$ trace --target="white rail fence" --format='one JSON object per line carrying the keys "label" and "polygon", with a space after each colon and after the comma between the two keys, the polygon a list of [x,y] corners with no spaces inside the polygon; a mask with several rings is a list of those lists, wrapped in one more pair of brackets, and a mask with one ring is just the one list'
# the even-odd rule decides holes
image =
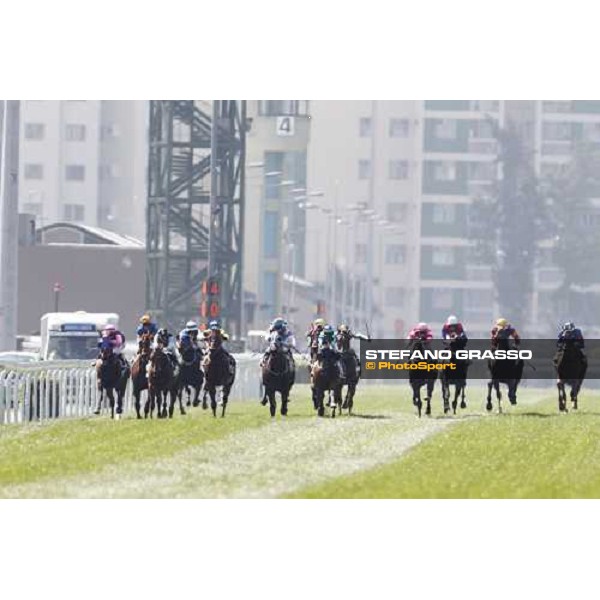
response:
{"label": "white rail fence", "polygon": [[[95,369],[91,367],[89,361],[66,362],[45,362],[39,364],[13,367],[0,364],[0,425],[33,421],[45,421],[51,419],[79,418],[91,415],[97,406],[98,394]],[[259,355],[235,355],[237,366],[236,380],[232,389],[230,401],[259,399],[261,391],[259,360]],[[124,399],[123,408],[125,414],[133,410],[132,385],[130,380]],[[106,397],[102,407],[105,412],[109,409]]]}

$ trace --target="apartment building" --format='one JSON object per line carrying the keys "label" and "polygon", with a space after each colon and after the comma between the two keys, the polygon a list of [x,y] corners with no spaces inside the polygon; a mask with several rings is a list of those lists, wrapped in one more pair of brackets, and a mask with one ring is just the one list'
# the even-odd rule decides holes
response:
{"label": "apartment building", "polygon": [[109,228],[123,234],[143,237],[145,230],[144,218],[147,142],[147,103],[139,101],[21,101],[19,189],[20,211],[34,214],[42,226],[59,220]]}
{"label": "apartment building", "polygon": [[[247,102],[247,115],[251,125],[246,139],[246,199],[244,265],[244,286],[247,296],[247,327],[263,328],[275,314],[283,314],[293,323],[310,317],[298,318],[298,302],[294,302],[294,295],[302,286],[306,273],[305,259],[307,240],[306,214],[305,207],[307,195],[307,150],[310,137],[311,122],[308,100],[259,100]],[[292,278],[291,285],[284,284],[284,273]],[[297,287],[292,281],[297,280]]]}

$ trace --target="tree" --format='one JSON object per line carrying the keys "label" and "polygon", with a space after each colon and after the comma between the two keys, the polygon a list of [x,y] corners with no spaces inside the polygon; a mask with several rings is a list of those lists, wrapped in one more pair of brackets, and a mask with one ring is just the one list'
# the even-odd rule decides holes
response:
{"label": "tree", "polygon": [[541,191],[531,163],[530,154],[519,130],[514,123],[509,122],[503,130],[495,126],[495,134],[498,144],[498,162],[500,166],[500,176],[489,195],[476,198],[471,207],[472,237],[475,242],[475,252],[479,261],[492,267],[495,294],[501,315],[523,328],[527,320],[533,283],[533,274],[537,259],[540,240],[548,236],[548,218],[547,203]]}

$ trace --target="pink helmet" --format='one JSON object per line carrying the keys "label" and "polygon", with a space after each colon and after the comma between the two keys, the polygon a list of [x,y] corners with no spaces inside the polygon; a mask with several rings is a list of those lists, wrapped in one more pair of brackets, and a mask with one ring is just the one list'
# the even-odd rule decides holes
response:
{"label": "pink helmet", "polygon": [[104,327],[103,331],[116,331],[116,329],[115,325],[111,324],[108,324]]}
{"label": "pink helmet", "polygon": [[428,331],[429,329],[429,328],[428,324],[424,322],[420,322],[417,326],[417,330],[422,331]]}

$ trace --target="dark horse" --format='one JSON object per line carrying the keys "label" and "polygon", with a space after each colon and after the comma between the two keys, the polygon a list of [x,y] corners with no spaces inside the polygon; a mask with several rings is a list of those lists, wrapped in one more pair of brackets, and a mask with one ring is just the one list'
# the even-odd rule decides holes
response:
{"label": "dark horse", "polygon": [[455,363],[456,369],[451,370],[447,369],[443,369],[440,373],[444,406],[444,413],[447,414],[450,410],[450,386],[454,384],[455,388],[454,397],[452,403],[453,414],[456,414],[459,396],[461,398],[460,407],[462,409],[466,408],[465,394],[465,390],[467,383],[467,374],[469,363],[468,359],[456,359],[456,351],[464,349],[466,345],[466,340],[458,338],[453,334],[447,347],[453,356],[444,363]]}
{"label": "dark horse", "polygon": [[347,409],[349,414],[352,414],[355,393],[361,374],[361,368],[359,359],[356,353],[351,346],[351,335],[349,331],[340,331],[337,336],[338,349],[341,355],[341,359],[344,373],[344,378],[341,383],[340,392],[343,396],[343,387],[347,386],[346,394],[341,409]]}
{"label": "dark horse", "polygon": [[583,353],[573,341],[564,341],[555,354],[553,362],[558,376],[557,382],[559,411],[564,412],[568,412],[565,384],[570,387],[570,396],[573,409],[577,411],[578,405],[578,394],[582,385],[587,369],[587,359]]}
{"label": "dark horse", "polygon": [[[511,405],[517,405],[517,389],[522,377],[524,362],[522,359],[491,359],[487,362],[491,377],[487,385],[488,389],[486,408],[487,411],[491,411],[493,407],[492,402],[492,387],[496,390],[496,394],[498,402],[498,412],[502,413],[501,401],[502,395],[500,389],[500,384],[505,384],[508,389],[508,397]],[[498,340],[498,349],[503,350],[512,350],[509,338],[502,338]]]}
{"label": "dark horse", "polygon": [[151,352],[151,346],[152,334],[145,334],[140,338],[138,353],[133,362],[131,369],[131,376],[133,387],[134,404],[138,420],[142,418],[141,411],[141,392],[148,389],[147,368]]}
{"label": "dark horse", "polygon": [[[178,366],[169,356],[164,350],[160,343],[155,350],[151,353],[148,380],[148,397],[145,407],[145,418],[149,414],[151,419],[156,405],[158,418],[172,418],[174,410],[175,403],[178,397],[179,385],[179,370]],[[180,411],[183,416],[185,412],[180,399]]]}
{"label": "dark horse", "polygon": [[[186,391],[187,397],[186,407],[192,405],[195,407],[199,405],[199,398],[204,381],[204,374],[201,368],[202,352],[199,348],[195,348],[191,343],[179,348],[180,357],[179,396],[180,403],[184,390]],[[191,398],[191,390],[194,389],[194,397],[192,402]]]}
{"label": "dark horse", "polygon": [[328,405],[332,408],[332,418],[335,417],[337,408],[341,408],[341,388],[342,380],[340,376],[338,364],[338,356],[336,352],[329,348],[323,348],[318,354],[316,359],[311,366],[311,379],[312,395],[314,407],[317,411],[318,416],[322,417],[325,413],[325,404],[324,402],[325,392],[329,393],[329,401]]}
{"label": "dark horse", "polygon": [[225,416],[226,408],[231,389],[235,380],[236,370],[236,363],[234,358],[222,348],[220,344],[208,348],[209,349],[202,361],[202,368],[204,372],[205,382],[204,390],[210,396],[211,408],[214,416],[216,417],[217,401],[217,396],[218,388],[221,388],[221,398],[219,402],[222,406],[221,418]]}
{"label": "dark horse", "polygon": [[287,415],[289,395],[295,379],[295,365],[293,360],[290,356],[287,349],[282,343],[280,338],[271,342],[266,359],[261,363],[262,373],[262,381],[264,388],[263,404],[269,403],[271,417],[274,417],[276,413],[276,393],[279,393],[281,397],[281,415]]}
{"label": "dark horse", "polygon": [[[425,399],[426,405],[425,413],[427,416],[431,415],[431,400],[438,372],[436,369],[431,370],[411,369],[409,372],[409,380],[413,393],[413,405],[416,406],[418,417],[422,417],[422,409],[423,403],[421,397],[421,387],[425,386],[426,390],[426,395]],[[423,355],[427,349],[423,340],[419,339],[414,339],[409,345],[410,352],[418,351]],[[437,361],[433,359],[414,359],[408,362],[412,364],[419,363],[424,363],[437,365]]]}
{"label": "dark horse", "polygon": [[[123,365],[116,354],[114,353],[110,342],[106,341],[102,343],[100,350],[100,357],[96,363],[97,386],[100,394],[94,414],[100,414],[105,391],[110,403],[111,414],[111,418],[115,418],[115,414],[119,417],[123,411],[123,401],[129,376],[129,367],[123,368]],[[117,396],[116,411],[115,410],[115,391]]]}

